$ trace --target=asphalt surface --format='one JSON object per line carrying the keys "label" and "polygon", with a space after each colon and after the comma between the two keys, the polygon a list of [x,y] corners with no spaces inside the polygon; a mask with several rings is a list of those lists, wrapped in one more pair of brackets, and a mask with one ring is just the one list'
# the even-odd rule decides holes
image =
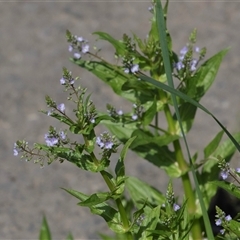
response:
{"label": "asphalt surface", "polygon": [[[63,66],[68,67],[75,76],[79,75],[82,79],[82,85],[89,89],[98,108],[104,110],[106,103],[110,102],[120,106],[126,103],[113,95],[110,89],[86,71],[78,68],[68,61],[68,45],[65,38],[66,28],[75,34],[86,38],[94,44],[95,37],[90,34],[95,31],[105,31],[120,39],[124,33],[134,32],[144,38],[148,34],[150,14],[147,9],[150,5],[149,1],[21,1],[0,1],[0,80],[1,84],[0,91],[0,229],[0,239],[37,239],[43,214],[47,217],[54,239],[64,239],[70,231],[76,239],[99,239],[98,232],[108,232],[105,222],[99,217],[91,215],[88,209],[78,207],[75,199],[63,191],[59,187],[71,188],[87,193],[107,189],[98,175],[85,172],[66,162],[62,164],[55,163],[42,169],[37,165],[25,162],[13,156],[13,143],[18,139],[26,139],[30,143],[44,141],[44,134],[48,131],[48,126],[57,123],[37,111],[45,108],[44,98],[46,94],[50,95],[58,102],[63,101],[65,96],[59,83]],[[215,83],[201,103],[214,113],[225,126],[231,131],[239,131],[239,97],[240,13],[240,1],[171,1],[169,8],[168,28],[172,36],[174,49],[178,52],[187,42],[189,33],[195,26],[198,30],[198,45],[207,47],[209,56],[227,47],[231,48],[222,65]],[[164,191],[168,180],[165,173],[154,168],[130,152],[127,159],[127,174],[140,177]],[[202,147],[220,130],[211,118],[202,112],[198,112],[196,121],[192,132],[189,137],[191,152],[201,151]],[[115,52],[107,43],[98,41],[98,46],[102,48],[102,53],[107,57]],[[237,154],[235,161],[240,161]]]}

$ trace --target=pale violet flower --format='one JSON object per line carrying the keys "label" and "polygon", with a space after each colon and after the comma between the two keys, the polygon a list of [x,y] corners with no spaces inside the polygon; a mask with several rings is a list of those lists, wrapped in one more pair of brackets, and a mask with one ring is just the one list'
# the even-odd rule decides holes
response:
{"label": "pale violet flower", "polygon": [[236,168],[236,172],[239,173],[240,173],[240,168]]}
{"label": "pale violet flower", "polygon": [[108,140],[105,144],[105,149],[112,149],[112,148],[114,144],[113,142],[109,141]]}
{"label": "pale violet flower", "polygon": [[178,69],[179,71],[183,68],[185,67],[183,63],[180,61],[176,64],[177,71]]}
{"label": "pale violet flower", "polygon": [[195,48],[195,52],[199,53],[200,51],[200,49],[197,45]]}
{"label": "pale violet flower", "polygon": [[139,65],[137,64],[135,64],[131,66],[131,72],[134,73],[138,72],[139,70]]}
{"label": "pale violet flower", "polygon": [[216,225],[219,226],[222,224],[222,220],[221,219],[217,219],[215,222]]}
{"label": "pale violet flower", "polygon": [[63,78],[60,79],[60,84],[63,85],[66,83],[66,80]]}
{"label": "pale violet flower", "polygon": [[220,176],[221,174],[222,179],[225,180],[228,178],[229,172],[227,171],[221,171]]}
{"label": "pale violet flower", "polygon": [[225,231],[225,229],[221,229],[220,232],[221,235],[224,235]]}
{"label": "pale violet flower", "polygon": [[62,103],[58,105],[57,108],[60,112],[64,113],[65,111],[65,105],[66,104]]}
{"label": "pale violet flower", "polygon": [[121,116],[123,115],[123,111],[122,110],[118,110],[117,113],[120,117]]}
{"label": "pale violet flower", "polygon": [[91,118],[90,121],[91,123],[95,123],[95,119],[93,118]]}
{"label": "pale violet flower", "polygon": [[61,139],[64,140],[66,139],[66,133],[65,135],[64,131],[60,131],[59,134]]}
{"label": "pale violet flower", "polygon": [[229,215],[228,214],[225,218],[226,221],[228,221],[232,220],[232,217]]}
{"label": "pale violet flower", "polygon": [[191,62],[190,69],[191,71],[195,71],[196,70],[197,60],[195,59],[194,58]]}
{"label": "pale violet flower", "polygon": [[73,50],[73,46],[71,45],[69,45],[68,50],[70,52],[74,51]]}
{"label": "pale violet flower", "polygon": [[59,139],[55,137],[51,136],[48,135],[50,134],[45,134],[45,138],[44,136],[45,140],[45,141],[48,147],[49,145],[50,147],[55,145],[58,144]]}
{"label": "pale violet flower", "polygon": [[132,114],[132,119],[135,120],[139,119],[138,118],[138,117],[135,113],[133,116]]}
{"label": "pale violet flower", "polygon": [[180,206],[178,204],[174,203],[173,205],[173,209],[175,212],[179,210],[180,208]]}
{"label": "pale violet flower", "polygon": [[97,145],[101,148],[103,148],[105,144],[103,143],[100,137],[97,137],[96,141]]}
{"label": "pale violet flower", "polygon": [[19,153],[19,149],[16,143],[14,143],[13,154],[15,156],[17,156]]}
{"label": "pale violet flower", "polygon": [[79,59],[81,58],[81,54],[79,53],[74,53],[74,58]]}
{"label": "pale violet flower", "polygon": [[82,53],[86,53],[89,52],[89,45],[87,44],[85,45],[83,45],[82,48]]}
{"label": "pale violet flower", "polygon": [[76,36],[77,41],[79,42],[83,42],[84,41],[83,37],[79,36],[81,37],[78,37]]}
{"label": "pale violet flower", "polygon": [[124,73],[128,73],[127,74],[129,73],[129,69],[127,67],[125,70],[124,68]]}
{"label": "pale violet flower", "polygon": [[188,51],[188,47],[186,46],[184,46],[180,51],[181,56],[182,55],[185,55]]}

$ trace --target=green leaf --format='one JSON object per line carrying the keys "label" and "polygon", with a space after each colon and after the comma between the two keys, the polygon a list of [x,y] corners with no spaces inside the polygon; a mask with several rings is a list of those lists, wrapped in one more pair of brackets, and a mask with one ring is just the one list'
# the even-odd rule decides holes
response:
{"label": "green leaf", "polygon": [[[228,230],[230,230],[230,233],[234,233],[238,238],[236,239],[239,239],[240,235],[240,223],[239,221],[231,220],[228,225]],[[233,237],[231,240],[234,239]]]}
{"label": "green leaf", "polygon": [[139,233],[141,233],[141,236],[137,238],[140,240],[150,240],[154,239],[150,232],[155,230],[156,227],[159,220],[160,212],[160,210],[161,206],[158,206],[152,209],[148,213],[145,217],[142,223],[141,224],[140,228]]}
{"label": "green leaf", "polygon": [[124,192],[125,184],[125,178],[126,180],[125,171],[124,160],[126,156],[128,149],[132,142],[134,141],[135,137],[133,137],[129,139],[124,146],[120,154],[120,158],[119,158],[115,168],[116,179],[116,183],[117,191],[116,189],[115,194],[119,194],[119,195],[123,193]]}
{"label": "green leaf", "polygon": [[79,204],[78,202],[78,205],[87,207],[91,207],[97,205],[106,201],[109,199],[110,199],[111,195],[107,192],[108,193],[97,193],[93,194],[85,200],[80,202]]}
{"label": "green leaf", "polygon": [[101,234],[99,234],[102,240],[117,240],[115,239],[117,238],[113,237],[103,234],[99,233]]}
{"label": "green leaf", "polygon": [[227,182],[223,181],[213,181],[209,183],[212,184],[221,188],[225,190],[231,194],[232,195],[239,199],[240,199],[240,191],[238,186],[236,186],[232,183]]}
{"label": "green leaf", "polygon": [[71,233],[68,234],[70,235],[68,235],[66,240],[74,240],[74,239]]}
{"label": "green leaf", "polygon": [[51,149],[52,153],[57,157],[64,159],[74,164],[80,168],[84,170],[95,172],[99,172],[105,169],[109,166],[110,162],[108,159],[102,159],[100,163],[99,161],[98,164],[95,163],[90,155],[86,154],[82,154],[81,152],[72,149],[61,147],[55,147]]}
{"label": "green leaf", "polygon": [[[221,157],[226,159],[226,161],[229,161],[231,157],[234,153],[236,150],[236,146],[232,141],[231,139],[227,139],[227,140],[223,142],[220,146],[219,145],[213,154],[212,154],[214,157],[221,156]],[[233,137],[238,144],[240,141],[240,133],[235,133],[237,134],[233,134]]]}
{"label": "green leaf", "polygon": [[[194,121],[194,118],[196,113],[197,107],[188,102],[184,102],[179,108],[179,112],[182,125],[183,129],[185,133],[189,132],[189,131],[191,128]],[[178,121],[175,121],[175,126],[176,132],[178,135],[182,135],[181,132],[180,126]],[[173,118],[176,120],[176,114],[174,114]]]}
{"label": "green leaf", "polygon": [[142,122],[144,126],[148,126],[153,120],[154,116],[155,116],[157,111],[157,107],[156,100],[154,99],[152,104],[150,108],[146,109],[148,110],[144,112],[143,116],[143,120]]}
{"label": "green leaf", "polygon": [[[92,206],[88,206],[92,213],[100,216],[106,221],[110,229],[117,233],[125,233],[125,229],[123,227],[121,222],[121,218],[119,212],[114,209],[113,207],[109,206],[106,202],[102,202],[102,203]],[[87,195],[82,193],[75,190],[62,188],[64,190],[73,196],[82,201],[84,201],[88,199],[90,197]]]}
{"label": "green leaf", "polygon": [[128,177],[126,180],[126,187],[130,196],[130,197],[134,203],[137,207],[139,209],[147,202],[153,205],[160,205],[164,203],[165,199],[164,195],[153,187],[152,187],[146,183],[134,177]]}
{"label": "green leaf", "polygon": [[136,139],[131,146],[131,150],[132,148],[134,150],[136,147],[153,143],[160,147],[167,145],[175,140],[179,139],[179,137],[178,135],[174,135],[166,134],[158,136],[154,136],[153,134],[148,131],[141,129],[136,129],[132,134],[132,136],[136,136],[137,137]]}
{"label": "green leaf", "polygon": [[179,177],[183,174],[180,169],[178,164],[176,161],[174,152],[170,151],[168,147],[166,146],[159,147],[157,144],[153,143],[147,143],[149,144],[139,146],[133,149],[133,151],[137,153],[139,156],[155,165],[156,166],[166,171],[166,172],[169,176],[174,178]]}
{"label": "green leaf", "polygon": [[[185,93],[197,101],[199,101],[204,94],[205,94],[212,84],[215,79],[222,61],[227,52],[228,52],[229,48],[228,48],[219,52],[210,58],[201,65],[198,69],[193,78],[189,79],[190,84],[187,87],[187,93]],[[191,93],[195,92],[194,93],[194,94]]]}
{"label": "green leaf", "polygon": [[51,237],[51,233],[46,219],[44,215],[43,219],[40,232],[39,239],[40,240],[49,240],[53,239]]}
{"label": "green leaf", "polygon": [[224,132],[222,129],[214,138],[204,149],[204,157],[205,159],[211,155],[216,149],[220,143],[221,140]]}
{"label": "green leaf", "polygon": [[101,38],[100,39],[107,41],[113,45],[116,51],[117,55],[122,56],[124,56],[126,52],[126,48],[125,44],[121,41],[115,39],[110,35],[108,33],[102,32],[94,32],[93,34],[97,35]]}

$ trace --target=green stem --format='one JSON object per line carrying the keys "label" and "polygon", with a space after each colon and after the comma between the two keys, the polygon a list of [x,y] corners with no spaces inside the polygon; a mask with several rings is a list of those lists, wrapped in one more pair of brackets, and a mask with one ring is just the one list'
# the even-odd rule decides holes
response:
{"label": "green stem", "polygon": [[[117,198],[115,201],[119,212],[120,214],[124,229],[129,232],[127,232],[124,235],[126,240],[133,240],[133,238],[131,232],[129,231],[129,227],[130,229],[128,218],[125,210],[123,206],[120,198]],[[115,188],[114,184],[109,177],[109,175],[106,171],[102,170],[104,171],[100,171],[101,174],[103,178],[111,192],[112,192],[116,189]],[[93,152],[90,153],[92,159],[96,166],[100,165],[99,164],[99,160],[98,160]],[[88,141],[87,137],[83,135],[85,142],[86,145],[88,142]]]}
{"label": "green stem", "polygon": [[[193,189],[188,172],[189,167],[184,158],[181,146],[179,140],[174,140],[176,141],[173,141],[174,150],[176,159],[180,169],[183,174],[181,177],[184,191],[187,201],[187,209],[191,219],[193,219],[193,225],[191,231],[193,239],[196,240],[202,239],[202,235],[200,222],[199,219],[194,219],[194,215],[196,212],[196,201]],[[168,122],[169,128],[169,130],[171,134],[175,134],[176,132],[175,126],[169,106],[165,103],[164,109],[165,115]]]}
{"label": "green stem", "polygon": [[[130,228],[129,223],[127,215],[125,210],[123,206],[120,198],[117,198],[115,201],[122,220],[124,229],[127,230]],[[107,173],[108,172],[102,171],[100,172],[102,176],[105,181],[111,192],[114,191],[114,185],[110,179]],[[132,235],[129,231],[125,233],[126,240],[133,240],[133,236]]]}

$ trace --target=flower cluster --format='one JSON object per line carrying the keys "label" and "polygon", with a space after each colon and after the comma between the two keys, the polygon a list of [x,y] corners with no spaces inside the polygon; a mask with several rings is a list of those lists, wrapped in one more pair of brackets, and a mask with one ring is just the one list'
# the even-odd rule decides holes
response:
{"label": "flower cluster", "polygon": [[28,142],[23,141],[22,144],[18,141],[19,142],[14,143],[13,154],[14,156],[18,156],[19,154],[19,153],[23,151],[23,147],[26,146],[24,147],[28,146]]}
{"label": "flower cluster", "polygon": [[45,113],[49,116],[50,116],[56,111],[64,115],[65,115],[65,104],[63,103],[58,104],[54,101],[48,96],[46,96],[45,101],[46,99],[47,106],[51,108],[50,110]]}
{"label": "flower cluster", "polygon": [[226,180],[228,178],[230,171],[230,167],[229,163],[225,161],[226,160],[219,157],[219,161],[218,165],[221,170],[220,175],[223,180]]}
{"label": "flower cluster", "polygon": [[123,111],[121,109],[117,110],[116,109],[115,107],[109,104],[107,104],[107,112],[110,114],[108,115],[114,118],[114,119],[118,119],[122,117],[123,115]]}
{"label": "flower cluster", "polygon": [[44,138],[47,145],[47,146],[51,147],[56,146],[58,146],[68,143],[69,139],[68,141],[66,133],[65,131],[61,131],[57,132],[55,128],[51,127],[50,126],[49,132],[45,134]]}
{"label": "flower cluster", "polygon": [[113,136],[109,136],[111,135],[106,131],[105,131],[96,138],[96,142],[98,146],[102,149],[109,150],[109,149],[113,149],[117,145],[116,140]]}
{"label": "flower cluster", "polygon": [[70,42],[70,44],[68,48],[69,52],[72,52],[75,59],[80,59],[82,56],[82,54],[85,54],[89,52],[89,49],[90,47],[87,40],[80,36],[72,35],[68,30],[67,33],[66,32],[68,42]]}
{"label": "flower cluster", "polygon": [[137,64],[128,63],[127,68],[124,69],[124,72],[127,73],[133,73],[134,74],[139,71],[139,65]]}
{"label": "flower cluster", "polygon": [[65,68],[63,68],[63,74],[61,79],[60,80],[60,84],[62,85],[66,85],[68,87],[72,87],[74,84],[75,80],[72,76],[72,73]]}
{"label": "flower cluster", "polygon": [[[216,226],[221,227],[219,226],[225,227],[227,226],[232,219],[233,218],[229,215],[226,215],[224,211],[223,211],[218,207],[216,205],[216,209],[217,215],[216,213],[216,218],[215,222]],[[225,229],[224,228],[220,230],[220,233],[223,234],[225,233]]]}
{"label": "flower cluster", "polygon": [[191,45],[189,46],[184,46],[180,51],[179,60],[178,62],[174,64],[174,67],[179,71],[186,69],[192,72],[196,71],[197,67],[198,64],[201,59],[201,55],[196,58],[193,57],[193,52],[198,53],[200,53],[200,48],[198,47],[194,47],[194,49]]}
{"label": "flower cluster", "polygon": [[143,107],[140,103],[136,103],[134,104],[133,105],[133,110],[134,112],[132,116],[132,120],[134,120],[134,121],[142,117],[143,111],[144,111]]}

